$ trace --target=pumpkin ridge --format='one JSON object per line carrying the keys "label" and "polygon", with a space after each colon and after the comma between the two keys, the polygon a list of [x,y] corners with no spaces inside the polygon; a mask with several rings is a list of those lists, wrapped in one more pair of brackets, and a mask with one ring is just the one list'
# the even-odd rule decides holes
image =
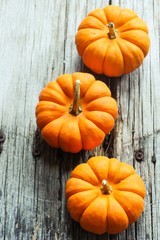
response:
{"label": "pumpkin ridge", "polygon": [[[102,74],[103,72],[103,65],[105,57],[105,53],[108,46],[108,44],[110,41],[110,39],[105,35],[108,33],[104,32],[106,33],[102,32],[104,33],[102,37],[96,41],[89,44],[83,53],[82,59],[83,59],[84,64],[95,72],[99,74]],[[97,50],[98,48],[98,52]],[[91,60],[93,61],[90,61]]]}
{"label": "pumpkin ridge", "polygon": [[[146,192],[145,187],[142,180],[141,179],[137,174],[136,172],[132,174],[131,174],[127,177],[123,179],[118,183],[114,184],[114,191],[120,191],[125,192],[123,191],[128,192],[132,192],[138,195],[143,198],[145,197]],[[124,187],[118,186],[124,183],[125,184],[127,184],[127,179],[130,183],[132,177],[134,176],[138,179],[134,179],[134,183],[135,182],[140,186],[144,188],[144,189],[143,193],[142,191],[138,191],[138,186],[134,185],[134,188],[132,184],[132,188],[128,189],[130,188],[127,189],[124,185]],[[138,182],[139,181],[141,182]]]}
{"label": "pumpkin ridge", "polygon": [[108,209],[109,211],[109,202],[110,202],[108,198],[107,197],[108,202],[107,205],[107,209],[106,222],[106,232],[108,232],[109,220],[109,216],[108,211],[109,213]]}
{"label": "pumpkin ridge", "polygon": [[[116,200],[121,206],[124,210],[128,217],[129,221],[130,224],[134,222],[135,222],[137,218],[138,218],[141,213],[138,213],[138,217],[136,217],[136,219],[135,216],[134,215],[134,213],[130,215],[131,214],[129,213],[133,211],[129,208],[128,207],[127,203],[126,205],[127,200],[126,198],[126,202],[122,201],[120,197],[118,200],[118,198],[113,192],[113,195]],[[142,205],[143,203],[143,208],[141,208],[141,212],[142,212],[144,208],[144,204],[143,199],[144,201],[143,197],[138,195],[140,202],[141,200]],[[132,192],[132,195],[136,195],[138,194],[136,194],[133,192],[123,191],[123,193],[129,193],[131,194]],[[135,219],[134,219],[134,221],[133,222],[133,218],[134,218],[135,218]],[[138,206],[140,204],[139,202]],[[132,204],[133,206],[133,201]]]}
{"label": "pumpkin ridge", "polygon": [[[66,107],[57,103],[49,101],[41,101],[37,104],[36,109],[36,115],[37,117],[36,122],[39,128],[39,129],[43,130],[43,128],[49,124],[57,119],[62,117],[62,114],[65,115],[66,111]],[[55,108],[53,107],[57,108],[52,110],[49,108]],[[45,113],[47,113],[48,111],[49,115]],[[48,116],[46,119],[45,116]],[[56,110],[58,109],[59,111]]]}
{"label": "pumpkin ridge", "polygon": [[115,184],[119,184],[124,181],[129,177],[135,174],[135,171],[133,167],[129,165],[127,169],[128,170],[124,172],[124,169],[126,169],[126,164],[128,163],[122,162],[119,161],[119,165],[115,172],[115,174],[112,178],[113,183]]}
{"label": "pumpkin ridge", "polygon": [[[137,195],[143,199],[143,197],[139,194],[136,192],[124,190],[122,191],[118,189],[119,190],[114,190],[113,191],[113,195],[115,199],[116,199],[121,206],[121,202],[120,204],[119,202],[116,198],[116,196],[114,194],[115,191],[117,192],[121,192],[125,193],[125,192],[129,193],[133,193],[133,194]],[[123,201],[122,203],[123,206]]]}
{"label": "pumpkin ridge", "polygon": [[[100,175],[99,177],[97,174],[95,174],[99,182],[101,183],[102,180],[100,179]],[[88,164],[94,173],[95,173],[94,170],[90,164]],[[107,179],[107,178],[106,177],[106,179]]]}
{"label": "pumpkin ridge", "polygon": [[[82,147],[82,139],[79,127],[79,121],[77,117],[73,115],[69,114],[67,114],[64,122],[63,122],[59,131],[58,140],[58,142],[60,146],[63,150],[67,152],[71,152],[72,151],[74,153],[79,152]],[[67,145],[68,139],[70,139],[69,143]],[[71,132],[72,130],[72,134],[71,136]]]}
{"label": "pumpkin ridge", "polygon": [[131,26],[129,29],[129,27],[124,30],[118,30],[120,28],[122,27],[120,27],[118,29],[117,27],[118,34],[119,33],[118,35],[121,36],[121,34],[126,33],[132,31],[141,31],[147,34],[147,31],[146,31],[139,27],[140,28],[133,29]]}
{"label": "pumpkin ridge", "polygon": [[102,196],[101,193],[95,197],[93,201],[89,204],[88,205],[84,210],[82,214],[81,215],[79,221],[81,226],[81,219],[83,215],[87,209],[90,205],[94,204],[94,202],[98,199],[96,198],[100,198]]}
{"label": "pumpkin ridge", "polygon": [[[85,132],[81,130],[80,123],[81,125],[80,120],[82,123],[83,119],[82,118],[81,119],[79,115],[78,123],[80,131],[81,138],[82,142],[82,146],[84,150],[90,150],[96,147],[94,146],[97,146],[97,144],[95,145],[96,144],[90,145],[93,147],[84,147],[86,146],[86,142],[87,142],[91,141],[89,140],[84,143],[84,136],[83,138],[82,133],[83,133]],[[100,136],[99,137],[100,139],[103,132],[105,136],[105,134],[104,131],[100,128],[93,122],[87,118],[86,118],[84,114],[83,115],[83,116],[85,119],[86,120],[91,123],[89,124],[91,125],[92,123],[92,131],[93,129],[93,125],[94,127],[94,131],[97,132],[96,136],[97,134]],[[85,138],[89,138],[88,137],[89,134],[85,136]],[[104,139],[104,135],[103,138],[100,144],[103,142]],[[98,132],[99,133],[101,134],[99,134],[98,134]],[[80,115],[82,116],[82,114]],[[93,142],[93,139],[92,140]]]}
{"label": "pumpkin ridge", "polygon": [[87,162],[90,166],[96,175],[99,181],[100,185],[99,185],[102,190],[103,184],[103,180],[107,181],[108,183],[109,184],[110,184],[108,180],[108,176],[109,166],[110,161],[109,158],[108,158],[104,156],[100,156],[96,157],[91,157]]}
{"label": "pumpkin ridge", "polygon": [[[114,161],[111,159],[114,159],[115,161],[115,158],[110,158],[109,159],[108,173],[112,172],[111,171],[111,167],[113,163],[112,161]],[[114,183],[112,184],[116,184],[114,182],[115,176],[117,171],[115,171],[114,174],[114,176],[112,180],[110,175],[109,177],[109,173],[108,176],[108,181]],[[119,169],[119,166],[121,162],[116,159],[116,165],[116,170]]]}
{"label": "pumpkin ridge", "polygon": [[[119,202],[115,199],[113,195],[108,196],[111,198],[107,198],[108,200],[107,209],[107,213],[111,212],[109,210],[111,204],[112,207],[112,201],[111,203],[112,199],[111,199],[112,197],[115,201],[117,205],[118,206],[122,209],[123,213],[126,217],[128,220],[128,222],[126,227],[127,229],[128,223],[129,225],[129,220],[128,216],[125,211],[124,208],[123,209]],[[106,221],[107,225],[106,223],[107,228],[106,226],[106,232],[110,232],[112,234],[116,234],[117,232],[112,233],[109,231],[107,230],[111,228],[110,223],[109,225],[110,220],[109,222],[110,217],[108,213],[107,215]],[[122,231],[125,230],[125,229],[122,229]]]}
{"label": "pumpkin ridge", "polygon": [[[115,38],[115,45],[116,43],[119,49],[119,55],[120,53],[123,59],[123,72],[124,70],[124,57],[120,48],[116,40]],[[107,50],[109,49],[109,45],[108,48],[107,48],[105,57],[103,65],[103,69],[105,69],[105,64],[107,57],[108,59]],[[111,42],[110,44],[112,44]],[[104,72],[105,72],[105,71],[104,70]]]}
{"label": "pumpkin ridge", "polygon": [[[71,181],[74,183],[76,183],[78,182],[79,184],[78,185],[74,184],[76,185],[76,191],[75,188],[71,192],[71,189],[68,193],[66,190],[66,193],[67,199],[71,196],[79,192],[90,191],[90,190],[94,190],[98,187],[94,186],[96,185],[85,180],[80,178],[77,176],[74,177],[71,177],[70,180]],[[86,188],[81,187],[81,185],[83,185],[84,183],[85,187]],[[69,183],[69,180],[68,181]]]}
{"label": "pumpkin ridge", "polygon": [[[130,38],[128,41],[127,37],[123,37],[123,33],[122,32],[122,37],[120,34],[120,38],[128,42],[133,44],[139,48],[139,50],[141,50],[143,52],[144,56],[144,58],[147,54],[148,52],[147,50],[147,53],[146,53],[145,48],[143,50],[142,47],[139,46],[138,43],[134,42],[135,41]],[[128,30],[130,31],[125,31],[125,33],[132,31],[138,31],[136,30]],[[147,33],[141,30],[137,30],[142,32],[145,33],[146,33],[147,37],[148,37]]]}
{"label": "pumpkin ridge", "polygon": [[45,87],[42,91],[39,97],[39,101],[43,101],[54,102],[60,105],[66,105],[67,100],[67,96],[66,95],[62,97],[61,94],[62,93],[57,92],[53,89],[49,87]]}
{"label": "pumpkin ridge", "polygon": [[[99,186],[99,181],[94,171],[93,171],[88,163],[82,163],[79,165],[72,171],[71,176],[73,178],[78,178],[86,182],[87,182],[96,187],[97,186]],[[91,171],[92,175],[92,178],[88,177],[90,178],[86,179],[86,175],[89,173],[90,175],[89,171]],[[90,169],[87,169],[87,173],[86,174],[84,170],[86,167],[86,166]],[[77,173],[78,170],[78,175]],[[84,176],[85,173],[85,177]]]}
{"label": "pumpkin ridge", "polygon": [[[47,123],[45,121],[45,125],[44,123],[42,124],[43,123],[37,120],[38,121],[36,121],[41,131],[44,129],[42,128],[44,128],[49,124],[58,119],[62,117],[62,113],[60,113],[60,116],[56,116],[55,119],[52,120]],[[45,115],[47,112],[48,111],[45,111]],[[39,114],[36,115],[39,117]],[[43,126],[42,127],[42,125],[43,125]]]}
{"label": "pumpkin ridge", "polygon": [[[106,98],[115,102],[116,103],[115,99],[109,96],[102,96],[104,97],[100,97],[94,100],[87,104],[86,105],[86,106],[82,108],[86,110],[84,111],[94,111],[95,107],[94,109],[95,102],[97,104],[96,102],[103,99],[104,98]],[[103,110],[103,108],[99,108],[101,109],[97,111],[106,112],[113,116],[114,120],[116,118],[118,109],[116,109],[116,113],[114,110],[114,112],[107,109],[106,111],[105,107]],[[101,107],[103,107],[102,103],[98,105]],[[113,105],[113,102],[112,103]]]}
{"label": "pumpkin ridge", "polygon": [[[141,18],[137,17],[134,17],[137,18],[137,21],[133,23],[132,22],[133,19],[134,21],[134,18],[130,19],[130,20],[118,27],[119,34],[120,33],[124,33],[128,31],[135,30],[135,31],[140,30],[146,33],[147,35],[148,33],[148,28],[146,24]],[[139,26],[137,26],[137,22],[139,22]],[[144,25],[143,26],[141,25],[142,21]],[[127,26],[130,24],[131,24],[131,26]],[[133,29],[132,23],[134,26],[134,27]]]}
{"label": "pumpkin ridge", "polygon": [[58,144],[60,147],[60,133],[63,125],[65,124],[67,116],[65,115],[64,115],[59,118],[64,118],[64,122],[62,123],[60,128],[59,131],[57,138],[58,140]]}
{"label": "pumpkin ridge", "polygon": [[[87,90],[84,95],[84,99],[85,103],[89,104],[88,103],[102,97],[111,97],[111,92],[107,85],[103,82],[99,80],[96,80],[93,84],[91,88],[87,89]],[[94,88],[93,86],[94,84]]]}
{"label": "pumpkin ridge", "polygon": [[[114,191],[118,191],[123,192],[134,193],[139,196],[142,197],[142,195],[139,195],[141,194],[133,190],[128,190],[124,188],[125,189],[121,188],[123,189],[116,189],[118,190],[114,189],[112,190]],[[115,185],[114,186],[115,188]]]}
{"label": "pumpkin ridge", "polygon": [[[110,12],[112,12],[111,8],[112,10],[112,7],[114,11],[114,9],[118,9],[119,13],[117,14],[116,15],[116,21],[114,22],[118,27],[123,25],[125,23],[123,23],[124,21],[123,16],[123,12],[127,12],[125,11],[129,9],[127,8],[122,8],[118,6],[108,5],[110,6],[108,6],[104,8],[103,9],[106,16],[107,18],[108,16],[108,22],[113,22],[112,19],[109,18]],[[134,15],[130,16],[130,18],[126,20],[127,22],[131,20],[132,19],[137,18],[138,16],[135,12],[131,11]],[[111,18],[113,17],[111,13]]]}
{"label": "pumpkin ridge", "polygon": [[[102,41],[104,39],[106,39],[106,37],[100,37],[96,39],[95,39],[87,45],[83,52],[82,57],[83,59],[83,56],[88,47],[90,47],[90,45],[91,45],[97,41],[101,40]],[[107,32],[106,35],[107,37]],[[108,49],[108,46],[107,47]],[[105,58],[104,57],[104,59],[105,59]]]}
{"label": "pumpkin ridge", "polygon": [[[51,121],[42,128],[41,133],[46,142],[50,145],[54,147],[55,147],[60,147],[59,142],[59,132],[58,130],[58,135],[57,133],[55,140],[56,138],[57,143],[56,141],[56,146],[55,146],[55,142],[54,144],[54,146],[51,140],[51,138],[48,133],[49,132],[50,132],[48,129],[50,126],[51,125],[56,122],[57,125],[57,121],[59,126],[59,119],[64,121],[63,119],[65,119],[66,115],[62,115],[64,116],[60,116],[60,117],[55,119],[52,121]],[[63,124],[62,122],[61,126]],[[52,137],[53,139],[53,136]]]}
{"label": "pumpkin ridge", "polygon": [[[109,17],[108,10],[109,8],[114,7],[110,5],[104,8],[103,9],[105,15],[107,20],[107,23],[112,22],[113,22]],[[121,13],[121,11],[119,11],[119,16],[118,14],[117,18],[118,20]],[[117,6],[113,6],[116,7],[117,9]],[[120,9],[118,6],[119,10],[120,10]],[[110,12],[110,11],[109,10],[109,12]],[[116,23],[114,23],[114,24],[115,24]]]}
{"label": "pumpkin ridge", "polygon": [[[67,99],[68,98],[69,100],[73,97],[74,93],[74,88],[73,77],[70,75],[72,74],[64,74],[60,76],[56,79],[56,81],[57,83],[63,92]],[[73,90],[71,89],[69,89],[69,94],[65,89],[62,83],[62,79],[61,81],[59,80],[61,76],[62,77],[64,78],[63,83],[64,82],[67,80],[63,77],[65,77],[65,75],[68,75],[70,77],[70,81],[72,78],[72,81],[71,81]]]}
{"label": "pumpkin ridge", "polygon": [[52,82],[48,82],[44,88],[48,88],[57,92],[60,94],[63,93],[62,90],[62,89],[58,83],[57,81],[50,81]]}
{"label": "pumpkin ridge", "polygon": [[[137,18],[137,16],[133,16],[128,20],[127,21],[127,22],[133,20],[135,18]],[[118,24],[117,28],[118,28],[122,27],[125,23],[121,23],[123,24]],[[117,17],[117,19],[121,19],[119,18]],[[122,10],[123,12],[123,9]],[[120,15],[121,15],[121,14],[120,13]],[[121,22],[121,21],[120,20],[120,22]],[[115,23],[115,25],[116,25],[116,24]],[[118,30],[119,29],[117,29],[117,30]]]}
{"label": "pumpkin ridge", "polygon": [[104,68],[105,63],[105,60],[107,56],[107,51],[109,47],[110,43],[111,44],[110,42],[107,46],[104,59],[103,60],[103,73],[104,71],[105,66]]}
{"label": "pumpkin ridge", "polygon": [[102,9],[106,18],[106,23],[107,21],[106,25],[107,24],[110,22],[105,11],[105,8]]}
{"label": "pumpkin ridge", "polygon": [[[94,29],[103,30],[101,31],[105,30],[106,26],[102,21],[93,15],[88,15],[80,25],[78,29],[80,30],[81,29],[89,29],[90,28]],[[94,24],[93,25],[92,18],[96,19],[97,22],[104,26],[104,28],[100,28],[100,26],[98,26]],[[88,26],[84,26],[84,21],[85,21],[89,22]],[[90,19],[90,23],[89,21]]]}
{"label": "pumpkin ridge", "polygon": [[[131,44],[135,45],[143,54],[143,55],[145,58],[144,53],[140,47],[136,44],[135,43],[124,38],[120,38],[123,39],[125,41],[126,41]],[[124,51],[122,50],[121,50],[122,52]],[[120,47],[120,49],[121,49],[121,48]]]}
{"label": "pumpkin ridge", "polygon": [[123,69],[125,69],[125,56],[124,58],[123,52],[119,44],[118,43],[117,39],[116,42],[118,47],[119,47],[121,55],[123,59]]}
{"label": "pumpkin ridge", "polygon": [[[78,221],[76,218],[76,221],[80,222],[80,220],[82,216],[85,211],[90,205],[91,204],[92,204],[93,201],[98,197],[99,197],[99,194],[96,194],[98,195],[94,195],[96,196],[91,199],[94,199],[89,201],[91,202],[86,204],[86,206],[80,215]],[[79,193],[85,193],[95,191],[93,190],[85,190],[87,191],[78,192],[70,196],[67,200],[67,205],[70,200],[71,199],[75,197],[76,194],[78,197]],[[97,190],[96,191],[97,193]]]}
{"label": "pumpkin ridge", "polygon": [[[126,213],[125,208],[122,202],[121,204],[114,195],[114,193],[113,191],[113,196],[118,203],[122,208],[126,214],[127,216],[128,217],[127,213]],[[130,218],[128,218],[128,219],[129,219]]]}
{"label": "pumpkin ridge", "polygon": [[[121,46],[118,40],[117,43],[119,46],[123,57],[124,65],[124,73],[126,74],[130,72],[130,70],[128,70],[128,67],[126,63],[126,59],[125,61],[126,57],[125,58],[124,53],[126,50],[124,52],[124,48],[122,47]],[[128,43],[133,45],[137,47],[141,52],[143,55],[143,60],[144,58],[144,54],[142,50],[134,44],[124,39],[121,39],[122,42],[122,40],[127,42],[128,42]],[[132,65],[132,71],[133,71],[137,68],[142,64],[142,61],[141,61],[138,63],[139,64],[133,67]],[[135,54],[134,51],[133,53]]]}
{"label": "pumpkin ridge", "polygon": [[[86,30],[90,30],[90,28],[86,28],[78,30],[78,33],[76,35],[76,44],[78,48],[79,55],[82,56],[83,59],[83,55],[88,46],[93,43],[103,38],[106,38],[101,36],[102,35],[95,37],[97,38],[94,38],[92,37],[89,42],[88,44],[87,42],[85,49],[84,47],[83,52],[81,48],[82,47],[78,47],[81,43],[81,41],[79,45],[78,43],[80,41],[77,41],[77,40],[79,33],[81,35],[83,32],[84,31],[85,33]],[[93,28],[96,30],[99,30],[101,32],[103,31],[101,30]],[[92,33],[94,32],[93,30]],[[82,33],[81,32],[82,30]]]}
{"label": "pumpkin ridge", "polygon": [[[126,178],[119,181],[120,182],[114,183],[113,189],[115,190],[113,191],[123,191],[121,192],[125,191],[129,192],[133,192],[133,190],[129,190],[128,188],[128,190],[124,187],[125,188],[120,188],[119,190],[118,186],[119,184],[124,181],[129,177],[133,175],[136,175],[136,173],[134,174],[132,174]],[[136,191],[135,193],[137,194]],[[114,181],[114,180],[113,179],[113,181]]]}
{"label": "pumpkin ridge", "polygon": [[45,127],[50,124],[54,122],[56,120],[60,118],[64,118],[64,116],[60,116],[60,117],[54,119],[44,126]]}
{"label": "pumpkin ridge", "polygon": [[[54,107],[56,107],[61,110],[60,111],[61,114],[66,112],[67,109],[66,106],[65,106],[62,104],[57,103],[52,101],[41,100],[36,107],[36,114],[39,114],[40,112],[51,111],[49,112],[54,112],[55,110],[55,109],[53,110]],[[46,106],[47,104],[47,108]]]}
{"label": "pumpkin ridge", "polygon": [[[89,13],[88,16],[92,16],[96,18],[104,24],[104,25],[107,24],[107,17],[103,8],[98,8],[94,10]],[[103,18],[101,13],[101,18],[99,13],[97,16],[98,11],[100,13],[101,12],[102,13],[103,12],[104,16],[103,14]]]}
{"label": "pumpkin ridge", "polygon": [[80,222],[81,220],[81,219],[85,211],[95,200],[97,198],[101,195],[99,193],[99,195],[95,197],[93,201],[89,202],[91,203],[87,205],[87,206],[82,213],[79,219]]}
{"label": "pumpkin ridge", "polygon": [[[108,128],[112,129],[115,123],[115,119],[114,118],[110,113],[103,111],[94,111],[94,110],[89,112],[84,113],[84,116],[89,120],[93,122],[97,127],[101,129],[107,134],[109,132],[111,131],[107,129],[110,129]],[[97,112],[107,114],[109,119],[107,120],[110,120],[105,122],[110,122],[110,126],[109,127],[105,125],[104,127],[103,124],[103,120],[101,124],[101,119],[97,119],[96,114]],[[92,117],[92,113],[96,116],[94,117],[93,115]],[[102,114],[101,115],[102,117]]]}

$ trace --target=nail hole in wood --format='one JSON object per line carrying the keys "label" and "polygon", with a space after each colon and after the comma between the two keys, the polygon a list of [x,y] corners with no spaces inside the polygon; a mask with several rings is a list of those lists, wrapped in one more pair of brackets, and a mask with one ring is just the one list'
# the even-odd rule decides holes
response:
{"label": "nail hole in wood", "polygon": [[4,133],[0,130],[0,143],[3,143],[5,141],[6,137]]}
{"label": "nail hole in wood", "polygon": [[142,161],[144,158],[144,153],[142,149],[141,149],[135,152],[135,159],[138,161]]}

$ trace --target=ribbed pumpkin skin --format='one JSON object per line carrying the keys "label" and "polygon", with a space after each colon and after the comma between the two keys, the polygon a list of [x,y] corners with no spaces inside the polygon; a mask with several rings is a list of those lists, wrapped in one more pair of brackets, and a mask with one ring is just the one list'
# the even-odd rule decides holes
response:
{"label": "ribbed pumpkin skin", "polygon": [[[148,52],[150,45],[150,40],[148,34],[148,28],[146,24],[143,20],[139,18],[135,12],[129,9],[125,8],[121,8],[117,6],[110,5],[102,9],[97,9],[88,14],[88,15],[81,23],[78,29],[75,40],[78,52],[86,66],[96,73],[116,77],[129,73],[133,71],[141,65],[144,59]],[[111,40],[108,35],[109,29],[107,25],[112,22],[114,24],[117,35],[117,37]]]}
{"label": "ribbed pumpkin skin", "polygon": [[[36,109],[36,115],[37,125],[41,132],[42,136],[47,143],[53,147],[57,148],[61,148],[65,151],[75,153],[83,149],[88,150],[94,148],[103,142],[105,135],[111,131],[114,126],[115,120],[118,110],[116,101],[111,97],[111,93],[106,84],[95,79],[93,75],[86,73],[78,73],[66,74],[60,76],[54,81],[47,84],[45,88],[41,91]],[[70,113],[70,108],[74,98],[74,91],[75,83],[78,78],[81,82],[80,87],[80,96],[79,103],[82,109],[82,112],[75,116]]]}
{"label": "ribbed pumpkin skin", "polygon": [[[67,207],[72,218],[76,221],[80,222],[81,227],[90,232],[97,234],[102,234],[106,232],[110,234],[116,234],[126,229],[127,227],[138,219],[144,209],[144,199],[146,192],[144,183],[141,177],[137,175],[133,167],[114,158],[109,159],[109,158],[102,156],[97,156],[89,159],[87,163],[83,163],[77,166],[71,173],[71,177],[66,184],[66,189]],[[103,193],[101,189],[103,180],[106,180],[112,189],[110,193]]]}

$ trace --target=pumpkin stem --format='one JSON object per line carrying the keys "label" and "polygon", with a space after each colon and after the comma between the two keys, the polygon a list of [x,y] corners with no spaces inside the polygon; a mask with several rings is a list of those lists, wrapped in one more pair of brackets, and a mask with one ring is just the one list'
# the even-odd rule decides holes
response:
{"label": "pumpkin stem", "polygon": [[79,106],[80,91],[80,80],[76,80],[75,85],[74,98],[73,105],[72,103],[69,109],[69,113],[76,116],[82,112],[82,109],[80,105]]}
{"label": "pumpkin stem", "polygon": [[109,30],[108,35],[110,39],[115,39],[117,36],[117,29],[116,31],[114,23],[110,22],[107,24]]}
{"label": "pumpkin stem", "polygon": [[103,179],[102,184],[101,190],[103,194],[110,194],[112,191],[112,187],[110,186],[109,185],[107,181],[105,179],[104,181]]}

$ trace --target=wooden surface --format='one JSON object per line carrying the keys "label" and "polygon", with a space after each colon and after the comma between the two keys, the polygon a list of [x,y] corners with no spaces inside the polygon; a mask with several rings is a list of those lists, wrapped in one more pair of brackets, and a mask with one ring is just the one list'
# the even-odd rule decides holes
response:
{"label": "wooden surface", "polygon": [[[112,239],[117,240],[160,240],[160,115],[160,56],[159,52],[160,16],[160,5],[159,0],[118,1],[90,0],[67,0],[63,1],[53,0],[38,1],[34,0],[0,0],[0,128],[1,132],[0,147],[0,240],[7,240],[103,240]],[[142,66],[131,74],[115,79],[94,75],[108,84],[114,97],[118,101],[119,113],[115,128],[110,137],[106,139],[103,145],[93,151],[76,154],[65,153],[60,150],[52,149],[41,139],[39,133],[36,129],[35,116],[35,107],[38,101],[39,93],[46,83],[54,79],[62,73],[71,73],[77,71],[90,71],[83,66],[75,48],[74,39],[78,25],[88,12],[98,7],[103,7],[108,4],[112,4],[133,9],[142,18],[146,21],[150,31],[151,45],[149,53]],[[98,236],[86,232],[80,228],[79,224],[72,221],[66,209],[65,194],[65,183],[72,169],[79,163],[86,160],[93,154],[103,154],[116,157],[134,166],[138,174],[144,179],[147,190],[145,201],[145,211],[135,224],[131,225],[126,231],[120,234],[111,236],[107,235]],[[137,161],[140,153],[143,157],[142,161]],[[2,140],[5,134],[5,141]]]}

